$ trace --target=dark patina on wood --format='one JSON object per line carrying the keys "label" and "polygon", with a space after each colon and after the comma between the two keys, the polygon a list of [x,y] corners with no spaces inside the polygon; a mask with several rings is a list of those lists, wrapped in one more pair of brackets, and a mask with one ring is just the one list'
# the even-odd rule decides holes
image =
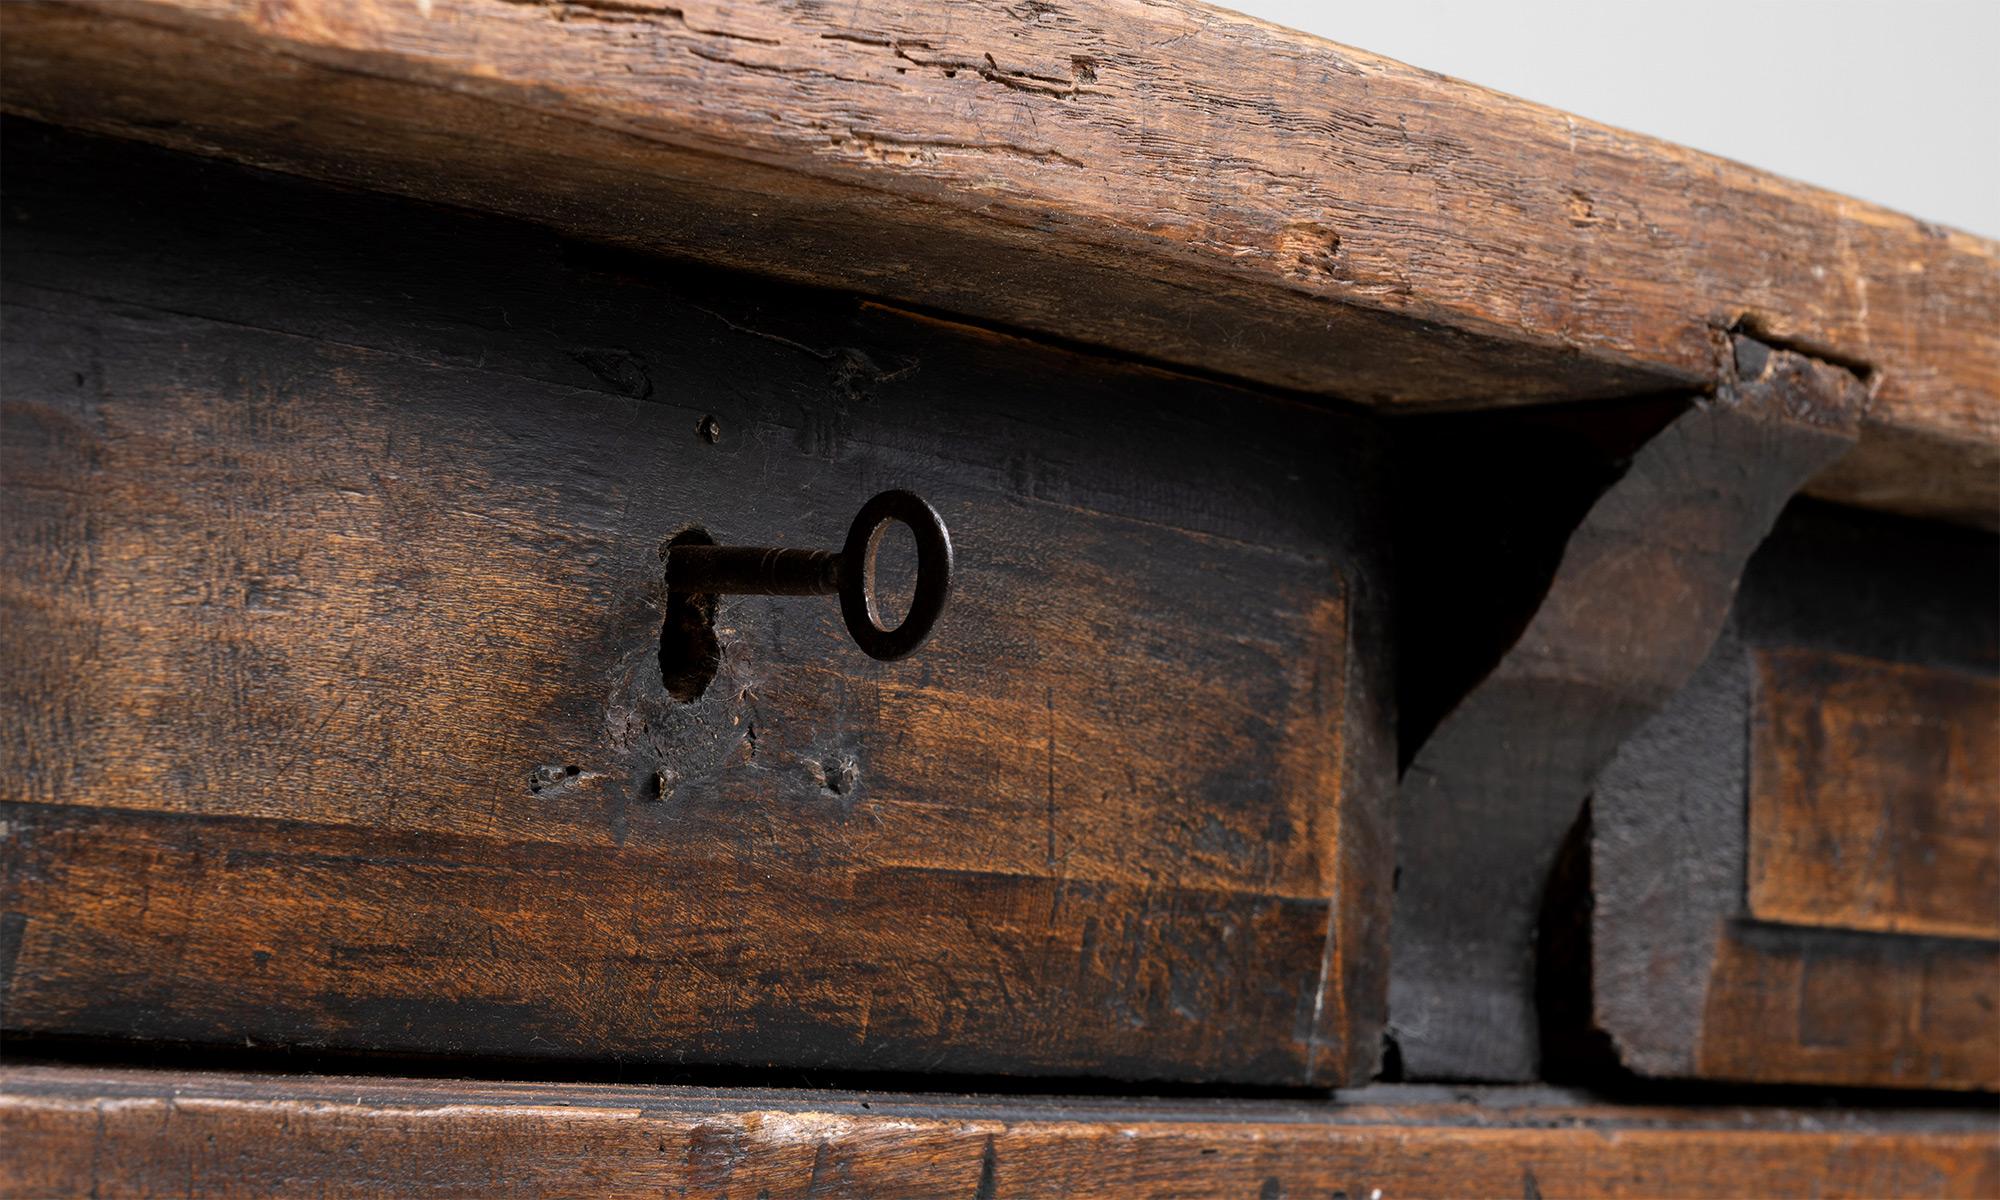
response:
{"label": "dark patina on wood", "polygon": [[2000,1154],[1987,1113],[1935,1110],[1616,1107],[1557,1089],[1367,1088],[1328,1103],[1126,1101],[264,1076],[19,1068],[0,1071],[0,1187],[23,1194],[233,1196],[516,1196],[939,1197],[1211,1198],[1547,1196],[1658,1197],[1740,1195],[1777,1197],[1988,1196],[2000,1188]]}
{"label": "dark patina on wood", "polygon": [[1588,1015],[1625,1068],[1646,1075],[1780,1083],[1996,1090],[2000,1085],[2000,948],[1987,927],[1999,903],[1991,762],[2000,603],[1993,538],[1805,504],[1789,514],[1749,567],[1731,626],[1690,684],[1625,744],[1600,779],[1592,803]]}
{"label": "dark patina on wood", "polygon": [[1994,243],[1196,2],[1124,0],[671,4],[658,0],[287,0],[115,0],[0,5],[0,102],[14,112],[300,173],[525,217],[598,240],[870,293],[1186,366],[1381,406],[1481,407],[1721,388],[1729,378],[1710,351],[1718,332],[1738,328],[1864,373],[1877,400],[1856,454],[1812,486],[1847,501],[1992,525],[2000,516],[2000,249]]}
{"label": "dark patina on wood", "polygon": [[1811,649],[1775,648],[1754,652],[1748,862],[1748,910],[1760,920],[1885,932],[2000,939],[2000,680],[1978,674]]}
{"label": "dark patina on wood", "polygon": [[[0,896],[19,934],[3,1019],[11,1032],[517,1056],[1330,1083],[1369,1075],[1380,1044],[1391,730],[1368,422],[1202,383],[858,303],[602,256],[530,229],[129,148],[86,149],[15,126],[8,130],[4,587],[6,858]],[[919,490],[950,522],[961,574],[949,610],[921,655],[878,665],[855,650],[831,605],[724,596],[710,613],[716,669],[677,700],[663,675],[663,549],[692,526],[723,542],[811,547],[836,541],[862,499],[893,485]]]}
{"label": "dark patina on wood", "polygon": [[1698,403],[1644,444],[1574,531],[1539,608],[1510,650],[1441,722],[1405,771],[1398,809],[1399,846],[1392,962],[1391,1028],[1405,1072],[1412,1078],[1533,1079],[1539,1066],[1535,936],[1551,866],[1596,777],[1624,739],[1680,687],[1703,659],[1726,617],[1741,569],[1796,489],[1850,448],[1865,399],[1860,382],[1840,368],[1738,337],[1730,349],[1736,381],[1714,400]]}

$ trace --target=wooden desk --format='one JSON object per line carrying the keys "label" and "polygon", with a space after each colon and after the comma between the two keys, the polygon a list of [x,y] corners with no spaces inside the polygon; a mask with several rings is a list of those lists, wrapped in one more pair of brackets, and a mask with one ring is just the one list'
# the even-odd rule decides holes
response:
{"label": "wooden desk", "polygon": [[[1996,539],[2000,500],[2000,272],[1993,244],[1194,4],[820,6],[145,0],[0,6],[5,242],[0,629],[8,720],[0,737],[0,1020],[7,1058],[0,1177],[15,1194],[713,1189],[720,1194],[1598,1194],[1991,1192],[2000,1178]],[[921,494],[950,530],[952,593],[931,641],[893,663],[864,655],[833,597],[697,594],[667,586],[676,544],[837,549],[862,502],[890,488]],[[868,572],[886,598],[912,565],[893,537]]]}

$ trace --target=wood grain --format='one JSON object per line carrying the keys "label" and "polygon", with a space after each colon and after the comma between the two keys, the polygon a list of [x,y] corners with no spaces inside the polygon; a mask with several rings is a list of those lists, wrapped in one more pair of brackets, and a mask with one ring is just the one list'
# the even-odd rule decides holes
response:
{"label": "wood grain", "polygon": [[1768,922],[2000,939],[2000,680],[1966,673],[1817,651],[1765,649],[1755,653],[1749,813],[1749,911]]}
{"label": "wood grain", "polygon": [[[9,130],[0,650],[8,661],[0,765],[7,824],[4,906],[17,939],[4,1016],[9,1030],[530,1056],[1329,1082],[1368,1074],[1379,1046],[1392,707],[1380,669],[1386,584],[1370,546],[1368,429],[1351,417],[1277,402],[1215,405],[1216,385],[743,281],[577,255],[540,231],[149,152],[137,156]],[[662,687],[661,545],[690,524],[741,544],[836,545],[858,503],[887,486],[909,486],[936,503],[955,535],[962,580],[930,646],[893,667],[864,658],[825,599],[738,597],[720,605],[721,669],[698,701],[678,703]]]}
{"label": "wood grain", "polygon": [[1794,1084],[1993,1090],[2000,1087],[2000,944],[1980,934],[1994,900],[1980,877],[1979,805],[1991,802],[1991,768],[1968,795],[1954,778],[1987,749],[1957,743],[1993,737],[1992,686],[1999,593],[1992,538],[1912,527],[1910,522],[1807,504],[1789,515],[1751,563],[1729,627],[1690,684],[1620,748],[1592,795],[1588,1010],[1624,1066],[1643,1075]]}
{"label": "wood grain", "polygon": [[480,0],[128,0],[4,6],[4,105],[18,113],[306,174],[528,217],[597,239],[837,286],[1290,388],[1388,406],[1477,406],[1721,387],[1729,377],[1724,331],[1737,330],[1862,371],[1874,401],[1858,453],[1812,485],[1828,497],[1989,525],[2000,521],[2000,250],[1994,243],[1185,0],[812,5]]}
{"label": "wood grain", "polygon": [[1756,1082],[2000,1090],[2000,945],[1987,941],[1885,936],[1734,921],[1719,930],[1693,1072],[1705,1078]]}
{"label": "wood grain", "polygon": [[381,1079],[289,1078],[13,1067],[0,1072],[0,1188],[13,1195],[350,1196],[457,1196],[978,1197],[1379,1197],[1988,1196],[2000,1187],[2000,1145],[1990,1112],[1614,1108],[1561,1092],[1367,1090],[1342,1103],[1206,1103],[928,1097],[589,1085],[492,1084]]}
{"label": "wood grain", "polygon": [[1391,1028],[1407,1077],[1518,1081],[1537,1078],[1540,1052],[1536,988],[1536,931],[1552,865],[1595,780],[1625,739],[1678,691],[1706,657],[1727,615],[1740,572],[1798,485],[1849,449],[1861,398],[1859,382],[1842,370],[1743,340],[1736,355],[1742,374],[1723,402],[1686,411],[1646,443],[1573,531],[1539,607],[1501,661],[1442,721],[1405,771],[1398,807],[1399,847],[1391,970]]}
{"label": "wood grain", "polygon": [[1591,1012],[1624,1066],[1643,1075],[1745,1082],[1974,1090],[2000,1090],[2000,945],[1988,940],[1877,933],[1750,920],[1745,917],[1745,813],[1750,657],[1734,634],[1727,636],[1693,682],[1624,746],[1598,782],[1592,802]]}
{"label": "wood grain", "polygon": [[688,850],[531,844],[283,822],[10,804],[0,901],[22,924],[4,1014],[9,1031],[211,1044],[327,1048],[541,1060],[689,1063],[999,1074],[1189,1075],[1297,1083],[1330,1066],[1308,1063],[1328,922],[1327,904],[1168,884],[1130,885],[970,867],[832,865],[759,841],[717,846],[690,830]]}

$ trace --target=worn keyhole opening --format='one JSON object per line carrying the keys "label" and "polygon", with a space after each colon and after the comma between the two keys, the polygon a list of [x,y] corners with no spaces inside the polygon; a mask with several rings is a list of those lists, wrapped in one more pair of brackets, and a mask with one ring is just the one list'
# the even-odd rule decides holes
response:
{"label": "worn keyhole opening", "polygon": [[901,626],[914,602],[919,566],[919,550],[915,531],[900,519],[892,518],[882,522],[870,534],[864,564],[864,580],[869,618],[879,631],[889,632]]}
{"label": "worn keyhole opening", "polygon": [[[715,627],[717,600],[714,594],[668,592],[660,637],[659,661],[662,683],[669,697],[687,704],[700,699],[714,678],[720,663],[720,646]],[[701,528],[688,528],[670,539],[665,550],[668,556],[676,545],[715,545],[715,539]]]}

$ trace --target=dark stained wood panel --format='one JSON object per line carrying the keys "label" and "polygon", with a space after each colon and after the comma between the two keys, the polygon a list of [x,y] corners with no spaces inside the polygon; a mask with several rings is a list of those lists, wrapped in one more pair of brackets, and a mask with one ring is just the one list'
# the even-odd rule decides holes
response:
{"label": "dark stained wood panel", "polygon": [[2000,937],[2000,683],[1990,677],[1811,650],[1764,649],[1752,654],[1755,665],[1749,808],[1749,907],[1762,920],[1859,929],[1990,938]]}
{"label": "dark stained wood panel", "polygon": [[1810,648],[1916,666],[1930,666],[1991,677],[2000,674],[2000,574],[1992,566],[2000,557],[2000,535],[1804,499],[1791,505],[1746,571],[1736,607],[1746,640],[1775,649]]}
{"label": "dark stained wood panel", "polygon": [[[1186,379],[809,294],[596,256],[534,230],[127,149],[115,154],[16,127],[8,138],[1,650],[7,659],[5,909],[17,938],[4,1021],[11,1031],[580,1058],[1325,1082],[1366,1076],[1378,1054],[1391,712],[1381,671],[1385,580],[1374,560],[1366,422]],[[890,485],[926,494],[952,526],[962,574],[936,637],[917,658],[878,665],[849,643],[830,600],[744,597],[720,605],[721,668],[698,701],[676,702],[662,686],[661,548],[689,525],[743,544],[836,545],[859,502]]]}
{"label": "dark stained wood panel", "polygon": [[1726,332],[1739,330],[1864,371],[1874,400],[1859,451],[1813,485],[1822,495],[1993,526],[2000,504],[2000,256],[1994,243],[1197,3],[1126,0],[826,5],[366,0],[129,0],[4,5],[4,103],[12,111],[306,174],[525,216],[600,239],[869,293],[1287,387],[1389,406],[1488,405],[1712,388],[1727,379]]}
{"label": "dark stained wood panel", "polygon": [[1206,1103],[928,1097],[589,1085],[494,1084],[380,1079],[286,1078],[14,1067],[0,1072],[0,1186],[19,1194],[234,1196],[530,1196],[1009,1197],[1373,1197],[1988,1196],[2000,1189],[2000,1144],[1988,1110],[1855,1112],[1615,1107],[1552,1091],[1368,1089],[1341,1103]]}
{"label": "dark stained wood panel", "polygon": [[1695,1061],[1695,1073],[1714,1080],[2000,1091],[2000,945],[1984,941],[1889,936],[1739,922],[1727,924],[1718,935]]}
{"label": "dark stained wood panel", "polygon": [[23,919],[4,1016],[9,1030],[216,1044],[356,1048],[412,1053],[1028,1074],[1200,1075],[1291,1082],[1334,1068],[1311,1060],[1329,912],[1323,901],[960,867],[832,865],[752,842],[694,851],[519,843],[281,822],[35,805],[6,806],[5,909]]}

